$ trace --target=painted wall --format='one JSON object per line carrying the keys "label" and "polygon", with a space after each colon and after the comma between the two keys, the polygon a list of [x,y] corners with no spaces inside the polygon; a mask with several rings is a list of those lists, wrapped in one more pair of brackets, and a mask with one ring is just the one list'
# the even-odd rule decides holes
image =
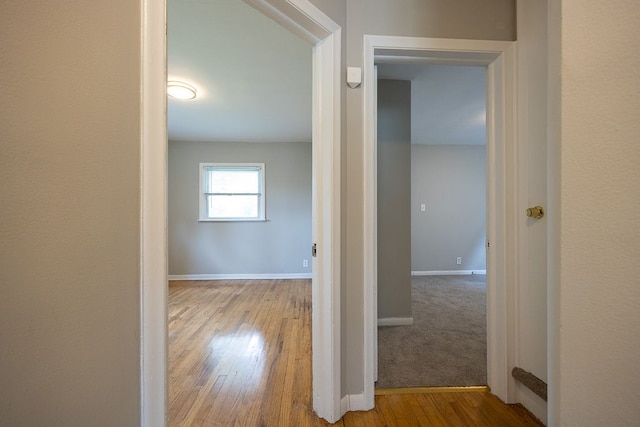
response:
{"label": "painted wall", "polygon": [[[450,270],[486,270],[486,253],[485,249],[486,233],[486,150],[484,146],[447,145],[422,145],[412,144],[411,149],[411,270],[416,272]],[[456,257],[462,257],[462,265],[456,265]],[[426,204],[426,209],[423,213],[420,209],[420,204]]]}
{"label": "painted wall", "polygon": [[[1,378],[0,423],[12,425],[139,425],[139,173],[139,3],[119,1],[91,4],[74,0],[59,2],[0,2],[0,69],[1,117],[0,196],[2,246],[0,280],[5,286],[0,305]],[[549,202],[549,331],[550,425],[638,425],[640,339],[638,334],[640,295],[637,291],[640,251],[638,188],[640,184],[637,111],[640,93],[637,80],[640,7],[635,0],[614,0],[603,7],[600,3],[550,2]],[[345,391],[355,393],[362,391],[362,103],[360,90],[345,90],[346,131],[344,165],[345,235],[344,307]],[[361,66],[363,32],[452,37],[505,38],[508,32],[495,27],[500,18],[513,12],[512,2],[482,1],[484,20],[468,2],[424,2],[434,15],[415,30],[396,14],[412,15],[418,1],[397,3],[392,15],[363,0],[352,0],[347,6],[349,40],[345,66]],[[378,26],[368,24],[386,19]]]}
{"label": "painted wall", "polygon": [[[426,68],[426,72],[417,79],[412,81],[412,143],[417,144],[442,145],[486,145],[486,68],[479,66],[456,66],[432,65]],[[404,64],[395,66],[407,66]]]}
{"label": "painted wall", "polygon": [[[264,143],[170,142],[168,157],[168,223],[169,275],[220,274],[311,274],[311,143]],[[199,162],[254,163],[265,163],[266,205],[267,222],[198,222],[199,188]],[[309,267],[303,267],[303,259],[309,260]]]}
{"label": "painted wall", "polygon": [[640,43],[640,3],[634,0],[614,0],[606,4],[563,1],[550,3],[550,136],[551,158],[549,223],[553,233],[549,290],[550,320],[549,377],[551,381],[549,426],[635,426],[640,424],[640,370],[637,365],[640,358],[640,294],[639,290],[640,260],[640,147],[638,143],[640,100],[640,54],[637,47]]}
{"label": "painted wall", "polygon": [[[515,2],[510,0],[492,0],[479,3],[472,0],[441,1],[437,0],[399,0],[391,2],[387,0],[359,0],[348,5],[348,27],[357,19],[361,23],[363,34],[474,39],[499,40],[516,40],[516,13]],[[357,10],[359,17],[353,16]],[[355,29],[349,28],[350,33]]]}
{"label": "painted wall", "polygon": [[411,223],[410,218],[411,182],[411,81],[385,80],[379,79],[378,84],[378,109],[377,134],[378,138],[377,197],[378,278],[378,318],[411,318]]}
{"label": "painted wall", "polygon": [[[362,46],[364,34],[500,40],[513,40],[515,36],[515,0],[491,0],[480,2],[469,0],[442,1],[432,0],[403,0],[391,2],[383,0],[348,0],[347,5],[347,23],[346,34],[347,42],[345,67],[362,67],[363,53]],[[342,307],[350,307],[344,311],[343,346],[345,357],[343,368],[343,392],[350,394],[358,394],[363,392],[363,373],[362,368],[364,341],[363,312],[363,214],[363,99],[361,89],[346,89],[346,131],[344,159],[346,163],[343,178],[345,187],[343,192],[345,204],[344,231],[344,295]]]}
{"label": "painted wall", "polygon": [[62,2],[36,0],[28,2],[0,2],[0,98],[0,218],[0,282],[2,286],[0,309],[0,426],[62,425],[67,426],[135,426],[140,424],[140,284],[140,208],[139,204],[140,170],[140,3],[128,1],[91,2],[71,0]]}
{"label": "painted wall", "polygon": [[346,26],[346,0],[310,0],[314,5],[344,29]]}

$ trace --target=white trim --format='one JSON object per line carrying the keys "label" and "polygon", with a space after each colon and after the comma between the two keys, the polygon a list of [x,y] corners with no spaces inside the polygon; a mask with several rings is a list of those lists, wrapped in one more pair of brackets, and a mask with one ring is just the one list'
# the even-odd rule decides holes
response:
{"label": "white trim", "polygon": [[348,401],[348,411],[367,411],[371,409],[371,407],[368,402],[366,398],[364,393],[359,394],[355,394],[347,395],[346,397]]}
{"label": "white trim", "polygon": [[486,270],[443,270],[439,271],[438,270],[434,271],[412,271],[411,274],[413,276],[424,276],[445,275],[486,275]]}
{"label": "white trim", "polygon": [[244,2],[258,10],[266,16],[272,19],[292,33],[297,35],[312,44],[315,45],[319,39],[316,35],[294,20],[279,8],[273,5],[267,0],[243,0]]}
{"label": "white trim", "polygon": [[[245,0],[250,4],[297,34],[301,34],[314,45],[313,147],[322,157],[314,160],[313,182],[320,186],[312,199],[323,209],[313,217],[314,239],[318,244],[318,256],[313,262],[314,279],[313,292],[313,400],[316,413],[331,422],[338,420],[344,413],[341,403],[340,268],[341,131],[340,92],[341,70],[341,28],[307,0]],[[141,308],[141,426],[166,427],[168,394],[167,379],[167,217],[166,209],[167,153],[166,118],[166,1],[142,0],[141,45],[141,268],[140,288]]]}
{"label": "white trim", "polygon": [[331,34],[340,30],[340,26],[332,20],[313,4],[307,0],[288,0],[284,1],[270,0],[242,0],[293,33],[312,44],[316,45]]}
{"label": "white trim", "polygon": [[377,270],[376,180],[377,148],[375,142],[375,117],[374,66],[376,49],[384,54],[388,62],[390,56],[432,58],[440,63],[470,63],[487,66],[487,239],[492,243],[487,253],[487,305],[488,383],[494,393],[504,401],[512,401],[513,394],[507,362],[513,355],[513,332],[510,327],[513,323],[513,304],[511,288],[515,279],[514,267],[517,263],[515,224],[516,207],[515,194],[517,147],[515,97],[515,42],[422,38],[364,35],[364,88],[363,92],[364,180],[363,228],[364,282],[365,289],[364,302],[364,398],[367,404],[372,406],[374,401],[374,369],[377,315],[375,308],[375,290],[377,286]]}
{"label": "white trim", "polygon": [[[374,184],[375,188],[373,198],[376,208],[375,212],[372,212],[372,220],[376,228],[376,234],[372,238],[375,250],[375,254],[374,267],[376,284],[373,288],[374,293],[373,297],[373,301],[375,316],[377,317],[379,303],[378,298],[377,273],[378,268],[377,265],[377,191],[377,148],[376,146],[374,165],[375,163],[374,173],[376,180]],[[373,348],[377,350],[374,352],[373,369],[374,383],[378,381],[379,375],[379,355],[377,349],[378,349],[378,332],[376,328],[374,332]],[[377,83],[378,79],[378,69],[377,65],[374,65],[374,81],[376,84],[372,85],[373,96],[374,100],[372,108],[372,115],[376,120],[377,124],[378,110],[377,102],[378,98],[378,87]],[[372,128],[374,139],[377,142],[377,125]],[[370,397],[368,393],[366,397]],[[367,282],[365,281],[365,287]]]}
{"label": "white trim", "polygon": [[346,395],[342,397],[340,402],[343,414],[349,411],[364,411],[368,410],[365,401],[363,394],[355,394],[351,395]]}
{"label": "white trim", "polygon": [[141,182],[140,201],[141,205],[140,290],[140,385],[141,427],[158,427],[166,425],[168,396],[167,375],[167,290],[166,282],[167,272],[166,188],[167,166],[166,105],[166,10],[164,1],[143,0],[141,14],[141,91],[140,95],[141,145]]}
{"label": "white trim", "polygon": [[308,0],[287,0],[288,3],[308,19],[310,24],[317,26],[319,30],[327,34],[321,34],[316,43],[327,37],[330,33],[335,33],[341,30],[341,27],[311,2]]}
{"label": "white trim", "polygon": [[519,404],[520,403],[537,418],[542,421],[543,425],[548,425],[547,421],[548,415],[548,403],[541,398],[525,386],[516,382],[515,389],[515,393]]}
{"label": "white trim", "polygon": [[343,414],[344,414],[350,410],[349,407],[349,395],[344,395],[346,396],[342,396],[340,403],[340,409]]}
{"label": "white trim", "polygon": [[287,279],[312,279],[312,273],[268,273],[266,274],[198,274],[176,275],[169,275],[168,280],[196,281],[201,280],[209,281],[214,280],[264,280]]}
{"label": "white trim", "polygon": [[517,175],[518,153],[517,119],[516,42],[505,42],[502,54],[487,66],[487,208],[487,238],[492,244],[487,253],[487,341],[488,383],[493,393],[507,403],[514,403],[515,393],[515,383],[510,373],[515,351],[515,311],[514,290],[517,280],[516,269],[518,264],[519,252],[516,225],[519,214],[517,206],[518,179]]}
{"label": "white trim", "polygon": [[[526,1],[517,0],[517,27],[517,36],[519,47],[519,53],[517,62],[519,82],[518,89],[518,139],[524,149],[519,151],[518,166],[518,184],[526,183],[528,179],[528,135],[529,127],[527,83],[529,79],[527,63],[527,44],[522,42],[521,38],[526,32],[525,26],[528,22],[522,17],[527,9]],[[526,227],[522,227],[521,220],[516,223],[518,240],[519,263],[516,267],[518,280],[517,285],[513,290],[514,313],[520,313],[522,291],[527,289],[528,284],[529,244],[526,233]],[[524,367],[520,361],[521,338],[520,333],[522,323],[520,314],[514,317],[514,343],[515,351],[510,366]],[[526,408],[532,412],[526,398],[535,394],[518,382],[514,381],[514,400],[523,404],[527,402]],[[529,206],[528,201],[529,196],[528,185],[518,185],[521,189],[519,196],[518,205],[524,209]],[[536,415],[541,421],[545,418]]]}
{"label": "white trim", "polygon": [[414,321],[413,317],[393,317],[389,318],[378,318],[377,322],[377,326],[404,326],[413,325]]}
{"label": "white trim", "polygon": [[319,416],[330,422],[337,422],[344,414],[341,402],[341,293],[340,289],[341,207],[340,203],[341,193],[341,150],[340,146],[341,136],[341,97],[340,93],[341,71],[341,31],[339,27],[314,47],[313,62],[314,77],[313,92],[314,103],[313,108],[312,181],[313,242],[317,245],[317,257],[312,258],[313,283],[312,292],[312,332],[313,408]]}
{"label": "white trim", "polygon": [[451,66],[454,65],[477,65],[478,59],[474,58],[465,59],[467,58],[437,57],[422,57],[395,55],[376,55],[375,60],[376,64],[420,64],[443,65]]}

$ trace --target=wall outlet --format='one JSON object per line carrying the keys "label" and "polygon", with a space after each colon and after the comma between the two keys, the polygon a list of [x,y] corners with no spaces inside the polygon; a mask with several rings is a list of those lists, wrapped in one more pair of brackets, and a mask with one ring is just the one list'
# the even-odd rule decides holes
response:
{"label": "wall outlet", "polygon": [[426,210],[426,203],[425,205],[424,203],[420,205],[420,210],[421,212],[425,212]]}
{"label": "wall outlet", "polygon": [[457,257],[456,262],[457,265],[461,265],[462,261],[462,257]]}
{"label": "wall outlet", "polygon": [[309,260],[305,259],[303,261],[303,267],[306,267],[304,268],[308,267],[308,261]]}

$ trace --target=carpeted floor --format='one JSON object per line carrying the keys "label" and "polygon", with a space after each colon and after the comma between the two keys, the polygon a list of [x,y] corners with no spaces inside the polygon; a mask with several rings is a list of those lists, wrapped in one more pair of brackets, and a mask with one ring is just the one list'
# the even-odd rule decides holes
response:
{"label": "carpeted floor", "polygon": [[378,327],[378,388],[444,386],[457,386],[486,385],[486,298],[485,275],[466,275],[462,276],[418,276],[412,278],[412,305],[414,324],[410,326]]}

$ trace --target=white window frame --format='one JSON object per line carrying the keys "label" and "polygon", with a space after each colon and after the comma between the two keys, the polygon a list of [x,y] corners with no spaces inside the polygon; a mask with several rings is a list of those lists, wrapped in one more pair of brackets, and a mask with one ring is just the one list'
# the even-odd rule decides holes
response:
{"label": "white window frame", "polygon": [[[232,222],[236,221],[247,222],[266,221],[265,202],[266,197],[265,188],[265,163],[219,163],[201,162],[199,166],[199,216],[198,220],[202,222]],[[257,169],[259,173],[258,216],[250,218],[235,217],[217,218],[209,218],[207,215],[207,208],[205,188],[205,170],[208,168],[217,168],[231,170],[235,169],[239,170],[246,169]]]}

